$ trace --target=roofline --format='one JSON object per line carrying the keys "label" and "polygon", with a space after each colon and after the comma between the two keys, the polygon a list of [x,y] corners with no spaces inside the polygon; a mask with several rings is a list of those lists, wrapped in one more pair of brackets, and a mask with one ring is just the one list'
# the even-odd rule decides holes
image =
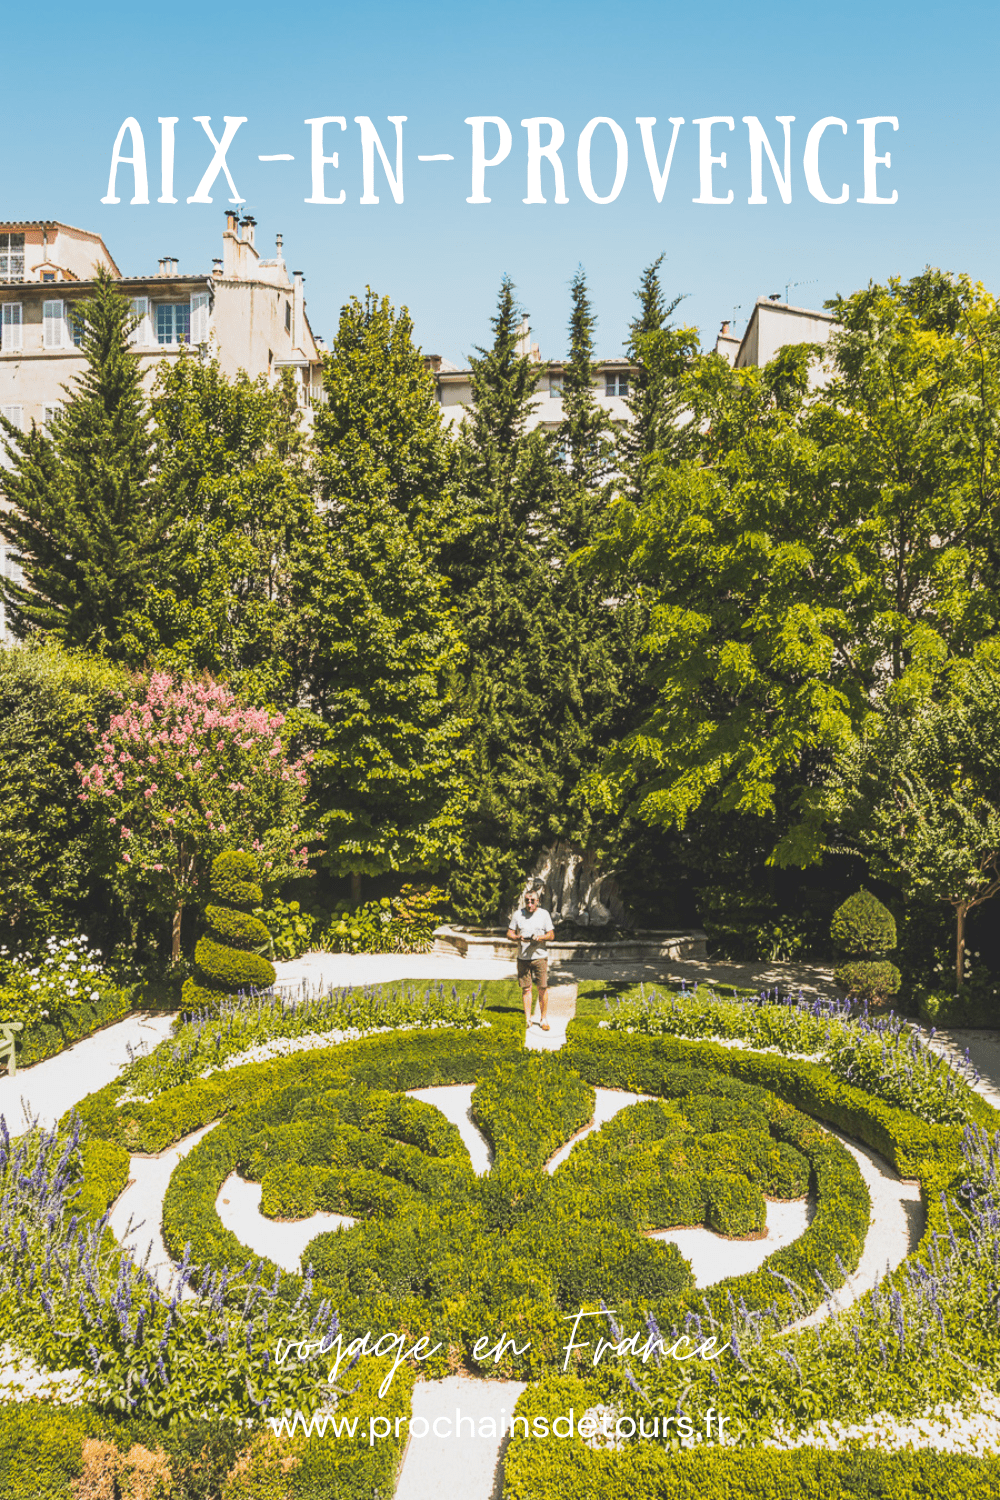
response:
{"label": "roofline", "polygon": [[116,273],[120,276],[120,271],[100,233],[69,224],[64,221],[54,220],[38,220],[0,219],[0,231],[19,228],[66,229],[99,243],[107,256]]}
{"label": "roofline", "polygon": [[[592,362],[598,372],[611,368],[618,370],[636,370],[640,367],[633,362],[621,359],[607,359]],[[461,376],[470,376],[474,372],[468,367],[463,369],[431,371],[437,379],[444,381],[452,380]],[[565,371],[569,366],[569,361],[558,359],[539,361],[537,368],[555,371]]]}
{"label": "roofline", "polygon": [[828,322],[832,324],[836,322],[835,315],[822,311],[804,308],[763,297],[757,299],[734,357],[734,369],[741,354],[759,310],[762,307],[803,316]]}

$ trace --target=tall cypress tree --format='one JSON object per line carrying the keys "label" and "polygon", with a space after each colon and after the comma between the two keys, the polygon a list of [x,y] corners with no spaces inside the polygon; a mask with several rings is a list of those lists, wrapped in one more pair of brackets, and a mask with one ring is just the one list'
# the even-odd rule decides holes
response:
{"label": "tall cypress tree", "polygon": [[681,381],[685,368],[699,347],[696,329],[672,324],[671,318],[683,299],[681,294],[668,301],[661,286],[660,271],[665,255],[661,253],[643,272],[636,295],[640,305],[639,313],[631,322],[626,352],[633,365],[628,403],[632,418],[621,438],[622,468],[628,488],[635,497],[643,492],[645,463],[655,452],[680,457],[687,449],[690,436],[681,419],[684,405]]}
{"label": "tall cypress tree", "polygon": [[0,532],[13,549],[25,575],[23,585],[3,579],[2,588],[12,624],[19,634],[38,629],[66,645],[102,650],[110,659],[138,665],[155,643],[140,624],[142,603],[164,561],[172,511],[154,471],[154,442],[137,356],[128,340],[135,322],[129,303],[106,272],[99,271],[93,296],[72,308],[88,367],[67,392],[69,398],[46,432],[34,427],[24,435],[4,421],[9,470],[0,474],[3,494],[11,509],[0,513]]}
{"label": "tall cypress tree", "polygon": [[449,567],[463,601],[462,621],[469,649],[468,710],[473,723],[473,798],[466,824],[466,857],[450,884],[453,903],[470,919],[505,911],[535,855],[560,838],[582,847],[591,840],[591,817],[580,791],[593,766],[596,745],[616,701],[620,667],[611,644],[619,620],[575,567],[572,554],[591,538],[612,460],[609,425],[594,396],[593,319],[582,271],[574,279],[569,358],[564,367],[564,421],[554,435],[528,425],[540,369],[517,351],[520,315],[509,278],[503,281],[492,326],[494,342],[471,359],[473,402],[459,439],[464,506],[462,538],[448,550]]}
{"label": "tall cypress tree", "polygon": [[447,449],[432,379],[412,338],[410,316],[368,290],[363,302],[355,298],[346,306],[323,374],[327,403],[318,413],[314,430],[321,506],[296,551],[293,585],[302,697],[315,713],[314,787],[330,873],[351,876],[355,898],[363,875],[437,869],[455,854],[466,790],[463,722],[456,700],[458,667],[463,655],[453,599],[437,558],[450,523],[451,492]]}
{"label": "tall cypress tree", "polygon": [[550,652],[550,577],[544,544],[554,471],[544,434],[528,431],[528,420],[541,369],[518,351],[520,314],[512,281],[504,277],[492,323],[493,341],[471,358],[472,401],[458,438],[458,460],[462,491],[459,534],[446,549],[445,560],[457,594],[462,600],[462,626],[468,650],[465,709],[472,723],[472,800],[466,820],[464,861],[452,876],[451,897],[459,913],[473,919],[500,910],[515,890],[530,850],[542,840],[548,813],[558,798],[558,779],[553,770],[548,709],[551,674],[557,669]]}
{"label": "tall cypress tree", "polygon": [[580,266],[571,281],[571,310],[569,326],[570,352],[564,367],[562,402],[564,416],[557,437],[567,479],[575,492],[581,509],[579,545],[589,540],[587,522],[614,468],[615,427],[606,410],[599,405],[594,390],[599,368],[595,360],[594,336],[596,321],[590,302],[584,270]]}

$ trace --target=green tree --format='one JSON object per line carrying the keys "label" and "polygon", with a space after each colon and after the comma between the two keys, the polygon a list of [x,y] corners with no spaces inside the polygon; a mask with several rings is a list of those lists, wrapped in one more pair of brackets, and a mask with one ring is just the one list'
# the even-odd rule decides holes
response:
{"label": "green tree", "polygon": [[966,972],[966,925],[969,912],[1000,892],[1000,742],[996,733],[1000,717],[1000,665],[994,653],[977,664],[962,663],[953,668],[940,698],[923,706],[916,716],[907,708],[894,710],[885,721],[873,723],[855,761],[847,765],[849,784],[856,785],[855,822],[857,836],[877,872],[902,887],[909,896],[948,903],[955,915],[955,985],[962,989]]}
{"label": "green tree", "polygon": [[286,703],[290,695],[295,622],[290,605],[291,553],[311,523],[313,506],[298,413],[287,379],[274,388],[240,373],[230,382],[217,365],[184,354],[167,365],[158,380],[153,405],[161,480],[174,508],[170,566],[163,568],[143,605],[148,627],[142,634],[158,641],[155,661],[167,669],[185,673],[205,672],[229,682],[246,699],[260,703]]}
{"label": "green tree", "polygon": [[584,269],[579,267],[570,285],[572,303],[569,326],[570,353],[563,367],[562,397],[563,419],[557,433],[557,450],[562,458],[567,478],[577,497],[581,512],[578,523],[580,538],[589,540],[589,520],[595,506],[599,505],[615,464],[615,425],[596,399],[595,384],[600,369],[594,357],[596,318],[592,309]]}
{"label": "green tree", "polygon": [[562,671],[550,630],[552,576],[546,556],[557,470],[542,430],[528,431],[528,420],[542,368],[518,351],[521,317],[511,280],[504,278],[492,323],[493,343],[471,358],[472,401],[458,438],[461,507],[459,532],[444,555],[456,595],[462,599],[462,628],[469,652],[465,704],[472,726],[472,798],[465,826],[465,853],[451,883],[452,900],[461,914],[476,918],[500,910],[516,891],[531,850],[542,843],[561,789],[555,766],[557,728],[548,719],[552,680]]}
{"label": "green tree", "polygon": [[10,508],[0,513],[0,533],[11,546],[24,572],[24,582],[0,581],[12,625],[19,634],[38,629],[65,645],[103,651],[111,659],[137,665],[155,642],[141,628],[143,604],[170,555],[173,512],[155,464],[156,443],[142,386],[138,358],[128,341],[136,322],[129,305],[107,273],[100,271],[93,295],[72,308],[88,367],[67,392],[68,399],[47,433],[34,426],[24,435],[3,421],[10,470],[0,473],[3,496]]}
{"label": "green tree", "polygon": [[82,925],[94,937],[93,921],[99,922],[101,942],[116,936],[109,923],[113,903],[92,864],[92,812],[78,800],[79,786],[74,764],[92,755],[98,732],[108,722],[126,678],[123,671],[106,662],[60,648],[53,642],[37,641],[0,650],[0,929],[3,943],[36,944],[42,936],[79,931]]}
{"label": "green tree", "polygon": [[438,869],[456,853],[466,793],[463,747],[466,725],[457,703],[457,672],[463,653],[452,594],[437,558],[452,521],[449,456],[431,376],[413,339],[410,316],[368,290],[363,302],[355,298],[342,311],[338,332],[323,372],[327,403],[317,414],[315,439],[322,508],[303,538],[294,560],[294,600],[302,692],[314,715],[314,786],[328,869],[335,875],[351,875],[357,900],[361,875]]}
{"label": "green tree", "polygon": [[933,274],[868,290],[832,304],[842,330],[830,342],[827,386],[809,384],[818,351],[805,344],[786,348],[764,369],[732,370],[715,355],[696,362],[684,382],[684,397],[698,441],[697,458],[678,461],[670,445],[646,462],[644,494],[618,500],[589,560],[613,593],[637,588],[650,605],[650,625],[645,644],[653,706],[638,729],[619,741],[608,761],[599,793],[611,807],[629,807],[651,825],[683,827],[695,813],[750,814],[771,826],[773,860],[799,865],[820,857],[839,804],[832,764],[863,730],[870,714],[924,701],[949,657],[965,655],[995,631],[997,599],[989,547],[1000,455],[993,414],[1000,401],[997,314],[992,299],[966,281]]}

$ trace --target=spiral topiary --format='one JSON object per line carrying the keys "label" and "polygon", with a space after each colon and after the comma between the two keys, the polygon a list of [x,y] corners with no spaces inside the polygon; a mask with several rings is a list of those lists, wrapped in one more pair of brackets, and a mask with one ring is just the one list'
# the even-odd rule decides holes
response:
{"label": "spiral topiary", "polygon": [[212,899],[205,907],[206,932],[200,937],[195,950],[196,975],[186,980],[182,990],[182,1006],[190,1011],[204,1005],[215,1005],[228,996],[253,988],[266,989],[273,985],[276,975],[273,964],[257,950],[268,945],[270,940],[267,928],[250,910],[262,905],[263,895],[259,880],[259,867],[253,855],[239,851],[227,851],[216,858],[211,866],[210,887]]}
{"label": "spiral topiary", "polygon": [[896,947],[897,939],[895,920],[890,911],[871,893],[862,889],[847,899],[835,912],[831,924],[831,939],[849,957],[834,970],[834,981],[852,997],[875,1004],[882,1004],[898,992],[901,985],[901,974],[897,967],[884,959],[885,953]]}

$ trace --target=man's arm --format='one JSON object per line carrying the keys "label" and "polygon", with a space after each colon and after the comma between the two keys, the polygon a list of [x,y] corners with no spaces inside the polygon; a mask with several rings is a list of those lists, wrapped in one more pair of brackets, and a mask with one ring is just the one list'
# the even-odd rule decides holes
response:
{"label": "man's arm", "polygon": [[519,942],[520,937],[519,933],[515,928],[513,924],[516,919],[512,917],[507,933],[507,940],[510,942]]}

